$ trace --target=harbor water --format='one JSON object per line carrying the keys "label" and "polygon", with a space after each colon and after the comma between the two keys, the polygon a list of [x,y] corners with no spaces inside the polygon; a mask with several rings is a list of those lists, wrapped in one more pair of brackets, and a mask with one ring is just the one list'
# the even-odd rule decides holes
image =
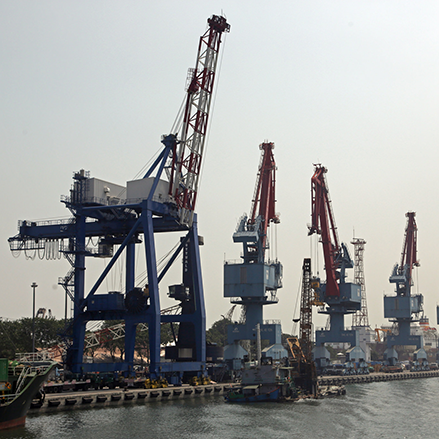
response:
{"label": "harbor water", "polygon": [[28,416],[26,426],[22,428],[0,432],[0,439],[67,438],[71,439],[170,438],[204,439],[209,438],[233,439],[276,438],[338,438],[343,439],[372,438],[395,439],[434,438],[439,436],[438,404],[439,377],[433,378],[346,385],[346,396],[316,400],[307,400],[296,403],[275,403],[231,404],[225,403],[222,396],[211,396],[181,400],[159,401],[129,406],[76,410]]}

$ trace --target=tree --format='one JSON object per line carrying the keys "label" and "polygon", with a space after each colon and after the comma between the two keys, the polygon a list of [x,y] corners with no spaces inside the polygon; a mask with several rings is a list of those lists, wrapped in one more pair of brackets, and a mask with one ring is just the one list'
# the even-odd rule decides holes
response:
{"label": "tree", "polygon": [[[26,353],[32,351],[32,318],[23,318],[18,320],[0,320],[0,357],[12,359],[19,353]],[[35,318],[35,345],[36,349],[45,349],[60,343],[62,339],[60,335],[63,331],[65,323],[63,319],[59,320],[52,317],[48,318]]]}
{"label": "tree", "polygon": [[[116,355],[119,350],[119,357],[122,362],[125,350],[125,339],[126,338],[122,337],[117,339],[111,338],[103,343],[102,347],[108,350],[113,362],[117,361],[116,360]],[[105,320],[102,325],[102,330],[119,324],[124,322],[121,320]]]}
{"label": "tree", "polygon": [[21,342],[25,341],[20,338],[20,329],[18,321],[1,320],[0,323],[0,358],[6,358],[11,359],[15,357],[15,354],[21,350],[22,346]]}
{"label": "tree", "polygon": [[[65,325],[64,319],[58,320],[53,317],[47,318],[35,318],[35,342],[37,348],[45,349],[58,344],[62,341],[60,334],[63,332]],[[33,320],[29,318],[27,324],[31,324]]]}
{"label": "tree", "polygon": [[[140,356],[142,361],[144,357],[149,358],[149,330],[143,325],[137,325],[135,345],[135,352]],[[119,356],[122,361],[125,353],[125,337],[115,339],[111,338],[103,343],[102,347],[108,351],[113,361],[116,361],[116,356]],[[172,328],[170,323],[163,323],[161,326],[161,344],[165,345],[174,340]],[[123,320],[109,320],[103,322],[102,329],[108,328],[119,324],[123,323]],[[174,325],[174,331],[178,332],[178,326]]]}
{"label": "tree", "polygon": [[206,331],[206,341],[209,343],[213,343],[219,346],[225,346],[227,343],[227,325],[232,324],[231,320],[223,318],[214,323],[210,329]]}

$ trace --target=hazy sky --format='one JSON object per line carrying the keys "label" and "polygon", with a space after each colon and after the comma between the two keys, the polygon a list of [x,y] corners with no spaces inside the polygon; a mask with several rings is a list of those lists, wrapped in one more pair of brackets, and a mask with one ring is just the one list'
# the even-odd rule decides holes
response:
{"label": "hazy sky", "polygon": [[[418,228],[418,254],[421,264],[413,291],[424,294],[425,313],[436,325],[439,202],[437,192],[439,85],[439,3],[435,1],[229,1],[34,1],[0,0],[0,120],[2,201],[0,261],[1,317],[14,318],[32,315],[32,282],[37,282],[37,307],[51,308],[58,319],[64,314],[64,292],[56,283],[70,268],[68,261],[26,261],[24,255],[14,260],[6,240],[17,233],[17,220],[55,218],[69,216],[59,197],[69,193],[73,172],[85,168],[92,176],[123,185],[134,177],[161,147],[160,136],[170,131],[183,97],[188,68],[194,67],[199,37],[205,30],[208,16],[225,13],[232,29],[225,39],[198,202],[199,230],[206,243],[201,249],[208,327],[232,306],[223,296],[223,260],[239,259],[242,246],[231,241],[239,216],[249,211],[260,157],[259,145],[265,140],[274,142],[277,165],[277,208],[282,222],[277,226],[277,254],[284,267],[284,286],[278,293],[279,305],[266,307],[264,318],[282,320],[283,330],[289,333],[299,287],[303,257],[315,256],[316,239],[307,237],[307,225],[310,221],[310,182],[315,162],[328,167],[327,177],[340,239],[350,243],[354,234],[367,242],[364,256],[366,288],[370,322],[373,326],[387,323],[383,311],[383,293],[391,293],[394,286],[387,281],[394,264],[400,260],[407,211],[415,211]],[[90,288],[106,261],[88,261],[87,284]],[[108,291],[120,288],[121,273],[116,270],[102,286]],[[163,307],[174,304],[166,300],[167,285],[162,285]],[[159,244],[158,257],[166,252],[165,243]],[[169,283],[179,282],[179,265],[176,273]],[[324,316],[314,317],[317,324],[325,324]],[[163,237],[173,245],[179,237]],[[317,247],[319,261],[323,261],[322,248]]]}

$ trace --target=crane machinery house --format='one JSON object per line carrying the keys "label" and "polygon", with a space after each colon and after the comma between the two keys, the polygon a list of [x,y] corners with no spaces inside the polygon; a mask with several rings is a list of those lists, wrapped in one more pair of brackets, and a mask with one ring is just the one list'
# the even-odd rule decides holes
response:
{"label": "crane machinery house", "polygon": [[[88,178],[85,190],[85,202],[90,204],[109,205],[115,205],[124,203],[126,198],[126,187],[96,178]],[[85,175],[84,169],[79,172]],[[77,187],[79,182],[74,182]],[[79,191],[73,191],[77,193]]]}
{"label": "crane machinery house", "polygon": [[[137,180],[127,181],[127,200],[130,202],[137,202],[144,199],[147,199],[149,195],[153,185],[155,179],[153,177],[149,178],[145,178]],[[170,201],[169,192],[169,183],[166,181],[160,179],[152,197],[153,201],[164,203]]]}

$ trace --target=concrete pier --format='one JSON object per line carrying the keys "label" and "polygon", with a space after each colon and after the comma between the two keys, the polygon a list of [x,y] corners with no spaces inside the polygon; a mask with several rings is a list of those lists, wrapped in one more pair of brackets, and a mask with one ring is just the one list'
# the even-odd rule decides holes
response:
{"label": "concrete pier", "polygon": [[401,380],[436,377],[439,377],[439,370],[435,370],[433,371],[426,371],[412,372],[408,371],[393,373],[373,373],[365,375],[328,376],[319,377],[318,381],[320,385],[342,385],[358,383],[363,383],[385,381]]}
{"label": "concrete pier", "polygon": [[171,387],[152,389],[141,389],[137,388],[92,390],[51,394],[47,394],[42,402],[34,400],[28,414],[44,413],[63,410],[83,409],[90,408],[117,406],[131,404],[143,404],[156,401],[164,400],[192,398],[202,396],[214,396],[223,395],[230,389],[240,385],[220,383],[216,384],[192,386]]}
{"label": "concrete pier", "polygon": [[[223,396],[232,388],[239,388],[241,384],[219,383],[217,384],[190,386],[186,385],[179,387],[170,386],[166,388],[148,389],[131,388],[125,389],[110,389],[82,391],[47,394],[43,402],[34,400],[28,414],[46,413],[64,410],[71,410],[104,407],[114,407],[124,405],[143,404],[157,401],[183,399],[199,397]],[[328,376],[319,377],[318,381],[321,386],[356,384],[374,382],[439,377],[439,370],[430,371],[387,373],[373,373],[366,375]]]}

